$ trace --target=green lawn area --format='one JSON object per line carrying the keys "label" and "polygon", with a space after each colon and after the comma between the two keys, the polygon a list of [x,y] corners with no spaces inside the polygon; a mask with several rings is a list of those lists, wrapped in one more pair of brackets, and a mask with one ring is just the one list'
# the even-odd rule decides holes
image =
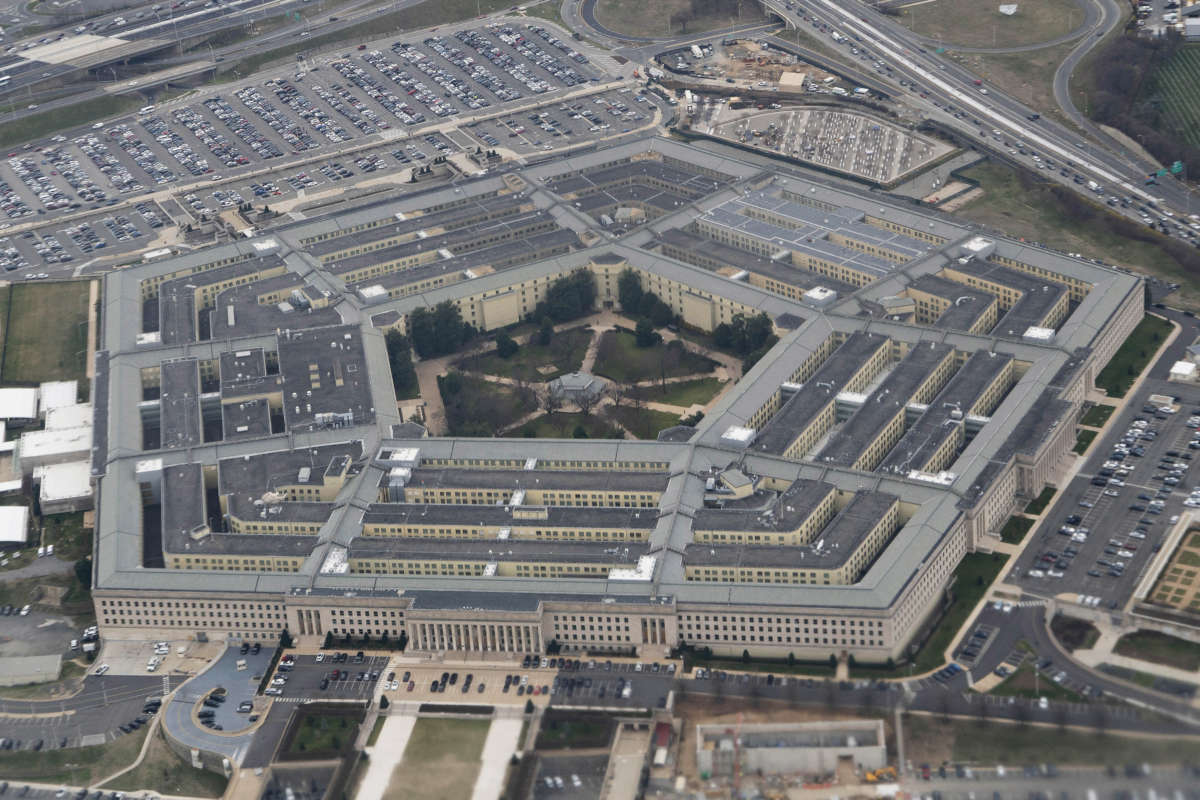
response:
{"label": "green lawn area", "polygon": [[636,409],[627,405],[618,408],[612,407],[605,408],[605,414],[618,422],[633,434],[637,439],[655,439],[660,431],[678,424],[680,420],[680,415],[644,408]]}
{"label": "green lawn area", "polygon": [[1133,332],[1125,341],[1107,364],[1096,377],[1096,384],[1098,388],[1105,390],[1110,397],[1117,398],[1123,397],[1146,366],[1171,329],[1170,323],[1163,319],[1152,315],[1146,315]]}
{"label": "green lawn area", "polygon": [[[595,9],[595,16],[600,23],[613,32],[639,36],[668,36],[674,34],[692,34],[729,27],[731,23],[730,15],[718,13],[698,16],[693,13],[694,4],[689,0],[658,0],[648,3],[641,0],[598,0]],[[739,8],[738,24],[743,24],[762,18],[757,6],[747,4]],[[686,23],[681,25],[676,15],[686,15]]]}
{"label": "green lawn area", "polygon": [[1035,676],[1035,667],[1024,663],[1017,671],[1011,674],[1002,682],[990,690],[990,694],[1001,696],[1011,696],[1031,698],[1043,696],[1052,701],[1082,702],[1081,695],[1057,685],[1046,675]]}
{"label": "green lawn area", "polygon": [[320,752],[338,752],[357,736],[357,724],[354,718],[345,714],[330,714],[308,713],[301,722],[299,729],[291,742],[287,752],[293,754]]}
{"label": "green lawn area", "polygon": [[586,416],[581,413],[567,413],[557,412],[550,415],[542,415],[511,431],[507,436],[512,437],[539,438],[574,438],[577,427],[582,426],[588,438],[624,438],[622,433],[596,414]]}
{"label": "green lawn area", "polygon": [[684,655],[686,667],[690,669],[700,666],[715,670],[770,673],[832,678],[836,675],[834,668],[827,662],[797,661],[789,664],[785,659],[752,659],[748,662],[740,659],[715,657],[707,658],[688,650]]}
{"label": "green lawn area", "polygon": [[603,332],[599,343],[597,359],[593,371],[618,383],[629,384],[649,380],[712,372],[718,366],[715,361],[683,349],[682,343],[658,344],[645,348],[638,348],[634,334],[621,330]]}
{"label": "green lawn area", "polygon": [[1163,738],[1139,738],[1045,727],[939,718],[931,716],[907,714],[903,722],[906,748],[914,763],[926,761],[937,763],[944,759],[965,763],[996,764],[1056,763],[1059,767],[1066,765],[1108,765],[1118,753],[1120,763],[1177,763],[1195,757],[1200,745],[1197,740],[1183,737]]}
{"label": "green lawn area", "polygon": [[51,784],[65,784],[73,786],[87,786],[133,762],[139,752],[149,729],[145,726],[131,734],[123,735],[108,743],[89,747],[32,751],[0,751],[0,774],[9,781],[28,780]]}
{"label": "green lawn area", "polygon": [[143,760],[136,768],[105,784],[103,788],[113,791],[135,792],[140,791],[183,796],[217,798],[222,796],[227,788],[228,780],[218,773],[202,769],[197,769],[174,753],[166,744],[160,732],[156,731]]}
{"label": "green lawn area", "polygon": [[913,660],[914,672],[924,672],[935,669],[944,664],[944,652],[955,638],[971,612],[1000,572],[1009,557],[1003,554],[968,553],[962,560],[954,573],[953,590],[954,598],[948,610]]}
{"label": "green lawn area", "polygon": [[479,771],[479,760],[490,723],[488,720],[470,720],[419,718],[416,723],[404,752],[403,759],[393,772],[384,796],[392,800],[425,800],[429,798],[469,798]]}
{"label": "green lawn area", "polygon": [[374,725],[371,733],[368,738],[367,746],[373,746],[377,741],[388,718],[386,715],[380,715],[377,719]]}
{"label": "green lawn area", "polygon": [[54,555],[61,560],[73,562],[92,553],[92,531],[83,529],[83,512],[46,516],[42,518],[44,533],[44,543],[55,546]]}
{"label": "green lawn area", "polygon": [[1025,513],[1036,515],[1041,513],[1047,507],[1057,491],[1055,488],[1046,486],[1039,495],[1025,507]]}
{"label": "green lawn area", "polygon": [[[1043,243],[1064,252],[1081,252],[1085,257],[1097,258],[1181,284],[1180,290],[1171,296],[1171,304],[1200,311],[1200,285],[1193,277],[1200,272],[1200,252],[1181,242],[1177,242],[1138,223],[1119,217],[1105,206],[1088,202],[1068,190],[994,161],[983,161],[959,172],[961,176],[978,181],[985,193],[956,211],[957,215],[1003,230],[1010,236]],[[1015,53],[1004,58],[1025,59],[1029,54]],[[1052,69],[1045,75],[1045,84],[1050,84]]]}
{"label": "green lawn area", "polygon": [[1098,404],[1089,408],[1082,416],[1079,422],[1082,425],[1099,428],[1105,425],[1115,409],[1115,406],[1104,404]]}
{"label": "green lawn area", "polygon": [[1051,620],[1051,629],[1054,636],[1069,652],[1073,652],[1077,649],[1090,649],[1099,637],[1099,630],[1091,622],[1057,613]]}
{"label": "green lawn area", "polygon": [[[523,398],[515,387],[491,382],[477,376],[461,373],[452,373],[439,379],[439,385],[446,411],[449,434],[459,436],[494,436],[526,414],[536,410],[537,405],[530,389]],[[452,386],[457,384],[459,391],[452,391]]]}
{"label": "green lawn area", "polygon": [[1036,521],[1028,517],[1013,515],[1007,521],[1001,531],[1001,538],[1003,542],[1010,544],[1019,544],[1027,534]]}
{"label": "green lawn area", "polygon": [[639,386],[634,391],[642,400],[679,406],[685,409],[695,404],[702,405],[706,404],[726,386],[726,382],[714,377],[662,384],[661,386]]}
{"label": "green lawn area", "polygon": [[1195,643],[1154,631],[1137,631],[1121,637],[1114,648],[1114,653],[1185,670],[1194,671],[1200,668],[1200,644]]}
{"label": "green lawn area", "polygon": [[4,341],[3,368],[0,378],[4,383],[29,383],[53,380],[85,380],[88,284],[85,280],[53,283],[24,283],[11,286],[9,294],[11,301]]}
{"label": "green lawn area", "polygon": [[[50,135],[60,130],[76,127],[134,110],[146,102],[139,94],[108,96],[84,101],[49,111],[44,111],[24,117],[0,125],[0,147],[7,147]],[[0,113],[24,107],[27,103],[0,104]]]}
{"label": "green lawn area", "polygon": [[1085,453],[1095,439],[1097,435],[1096,431],[1084,429],[1077,432],[1077,441],[1073,448],[1073,452],[1081,455]]}
{"label": "green lawn area", "polygon": [[[484,354],[468,356],[454,365],[461,370],[511,378],[522,378],[533,383],[549,381],[560,375],[577,371],[581,365],[592,337],[592,331],[585,326],[555,333],[549,345],[521,344],[520,349],[508,359],[501,358],[493,351]],[[538,367],[553,366],[554,371],[539,372]]]}
{"label": "green lawn area", "polygon": [[535,746],[536,750],[545,750],[607,747],[613,733],[615,722],[612,718],[602,714],[587,714],[565,713],[552,711],[547,713],[538,732]]}
{"label": "green lawn area", "polygon": [[1046,42],[1068,33],[1083,22],[1083,15],[1072,0],[1046,0],[1036,3],[1020,5],[1016,13],[1010,16],[1003,15],[994,7],[981,7],[976,0],[936,0],[928,3],[908,3],[901,7],[898,21],[920,35],[941,42],[948,48],[958,45],[963,47],[1004,48]]}
{"label": "green lawn area", "polygon": [[1179,128],[1193,146],[1200,145],[1200,98],[1197,94],[1196,79],[1200,72],[1200,48],[1191,45],[1180,47],[1154,75],[1154,86],[1165,107],[1179,123]]}
{"label": "green lawn area", "polygon": [[566,29],[570,28],[563,22],[560,11],[560,3],[555,0],[547,0],[536,4],[526,6],[525,15],[528,17],[534,17],[543,19],[556,24]]}

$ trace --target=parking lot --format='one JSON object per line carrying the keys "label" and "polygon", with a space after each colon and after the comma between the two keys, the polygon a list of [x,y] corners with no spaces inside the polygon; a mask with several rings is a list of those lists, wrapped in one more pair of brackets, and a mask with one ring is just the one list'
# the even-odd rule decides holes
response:
{"label": "parking lot", "polygon": [[[277,671],[267,692],[278,699],[292,701],[309,701],[327,699],[369,699],[374,693],[376,681],[383,677],[389,661],[387,656],[365,656],[359,663],[354,652],[331,653],[319,654],[322,659],[319,663],[315,655],[295,655],[291,666],[281,665],[282,672]],[[287,679],[278,685],[274,682],[282,677]],[[331,677],[335,670],[343,677]],[[346,657],[339,661],[339,655]]]}
{"label": "parking lot", "polygon": [[941,157],[953,149],[950,145],[856,112],[815,108],[782,109],[763,112],[728,111],[722,101],[707,105],[710,124],[716,120],[713,132],[719,136],[880,182],[892,181]]}
{"label": "parking lot", "polygon": [[[1052,515],[1045,519],[1013,568],[1009,579],[1031,592],[1041,594],[1077,593],[1084,604],[1115,609],[1124,605],[1178,514],[1191,502],[1189,495],[1199,482],[1191,465],[1200,454],[1200,443],[1193,446],[1200,420],[1190,419],[1200,408],[1200,389],[1186,385],[1149,382],[1111,424],[1106,437],[1093,443],[1083,468],[1065,490]],[[1148,397],[1157,391],[1180,397],[1168,412],[1148,403]]]}
{"label": "parking lot", "polygon": [[533,797],[537,800],[548,800],[552,798],[570,798],[574,800],[587,800],[601,797],[609,756],[605,755],[590,755],[544,756],[539,759],[539,770],[534,783]]}
{"label": "parking lot", "polygon": [[465,130],[485,147],[504,147],[518,153],[528,153],[561,148],[625,133],[648,124],[655,118],[656,105],[662,101],[655,94],[631,88],[599,91],[583,97],[577,97],[557,106],[550,106],[484,121],[468,126]]}

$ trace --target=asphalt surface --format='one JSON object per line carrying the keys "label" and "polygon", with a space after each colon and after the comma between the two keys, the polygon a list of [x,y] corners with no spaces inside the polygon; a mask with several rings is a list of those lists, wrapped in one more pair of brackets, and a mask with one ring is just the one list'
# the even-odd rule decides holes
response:
{"label": "asphalt surface", "polygon": [[0,700],[0,736],[20,740],[22,748],[28,749],[39,739],[43,740],[45,749],[61,747],[63,738],[72,747],[109,741],[123,735],[117,727],[140,716],[146,699],[152,696],[163,697],[164,685],[172,689],[183,681],[179,676],[163,676],[90,676],[84,680],[83,690],[73,696],[59,700],[36,701]]}

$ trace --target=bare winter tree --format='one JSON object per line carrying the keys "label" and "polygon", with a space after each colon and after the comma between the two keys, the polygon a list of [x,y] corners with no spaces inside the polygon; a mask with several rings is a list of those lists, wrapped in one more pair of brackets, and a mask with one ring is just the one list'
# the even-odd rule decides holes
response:
{"label": "bare winter tree", "polygon": [[601,393],[594,394],[586,391],[578,394],[574,399],[574,403],[585,416],[590,416],[593,409],[601,399]]}
{"label": "bare winter tree", "polygon": [[540,389],[537,393],[538,403],[545,411],[549,415],[553,414],[562,407],[562,397],[547,386]]}
{"label": "bare winter tree", "polygon": [[606,395],[611,399],[614,408],[619,408],[621,404],[629,395],[630,391],[630,387],[625,384],[620,384],[613,382],[608,385],[605,390]]}

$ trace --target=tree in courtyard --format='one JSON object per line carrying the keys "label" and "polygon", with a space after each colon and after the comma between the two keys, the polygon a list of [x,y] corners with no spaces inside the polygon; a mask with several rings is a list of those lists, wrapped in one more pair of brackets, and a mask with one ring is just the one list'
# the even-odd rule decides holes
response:
{"label": "tree in courtyard", "polygon": [[333,636],[332,631],[327,631],[324,638],[323,645],[322,644],[323,649],[331,649],[333,646]]}
{"label": "tree in courtyard", "polygon": [[385,710],[389,707],[390,703],[386,695],[382,695],[380,699],[379,707],[381,710]]}
{"label": "tree in courtyard", "polygon": [[562,399],[560,394],[552,390],[547,386],[537,392],[537,396],[539,404],[548,415],[552,415],[562,407]]}
{"label": "tree in courtyard", "polygon": [[496,336],[497,354],[504,359],[509,359],[519,351],[519,344],[506,332],[502,331]]}
{"label": "tree in courtyard", "polygon": [[636,345],[640,348],[648,348],[653,346],[661,340],[661,336],[655,331],[652,324],[649,319],[642,318],[637,321],[635,331]]}
{"label": "tree in courtyard", "polygon": [[90,557],[85,557],[76,561],[74,565],[74,571],[77,579],[84,591],[90,590],[92,578],[92,561]]}
{"label": "tree in courtyard", "polygon": [[548,346],[553,338],[553,322],[549,316],[542,317],[539,325],[539,329],[537,337],[538,344],[542,346]]}
{"label": "tree in courtyard", "polygon": [[581,424],[576,426],[572,433],[572,438],[579,439],[585,439],[590,437],[585,427]]}
{"label": "tree in courtyard", "polygon": [[618,300],[623,310],[628,314],[639,313],[643,292],[640,278],[632,268],[625,268],[618,277]]}
{"label": "tree in courtyard", "polygon": [[293,638],[286,627],[281,631],[279,645],[281,648],[286,649],[290,648],[294,646]]}
{"label": "tree in courtyard", "polygon": [[748,649],[744,649],[742,655],[742,659],[743,663],[750,663],[751,659],[750,653]]}
{"label": "tree in courtyard", "polygon": [[418,386],[418,379],[412,359],[411,341],[397,330],[389,330],[385,336],[385,342],[393,381],[394,391],[397,396],[410,394]]}

